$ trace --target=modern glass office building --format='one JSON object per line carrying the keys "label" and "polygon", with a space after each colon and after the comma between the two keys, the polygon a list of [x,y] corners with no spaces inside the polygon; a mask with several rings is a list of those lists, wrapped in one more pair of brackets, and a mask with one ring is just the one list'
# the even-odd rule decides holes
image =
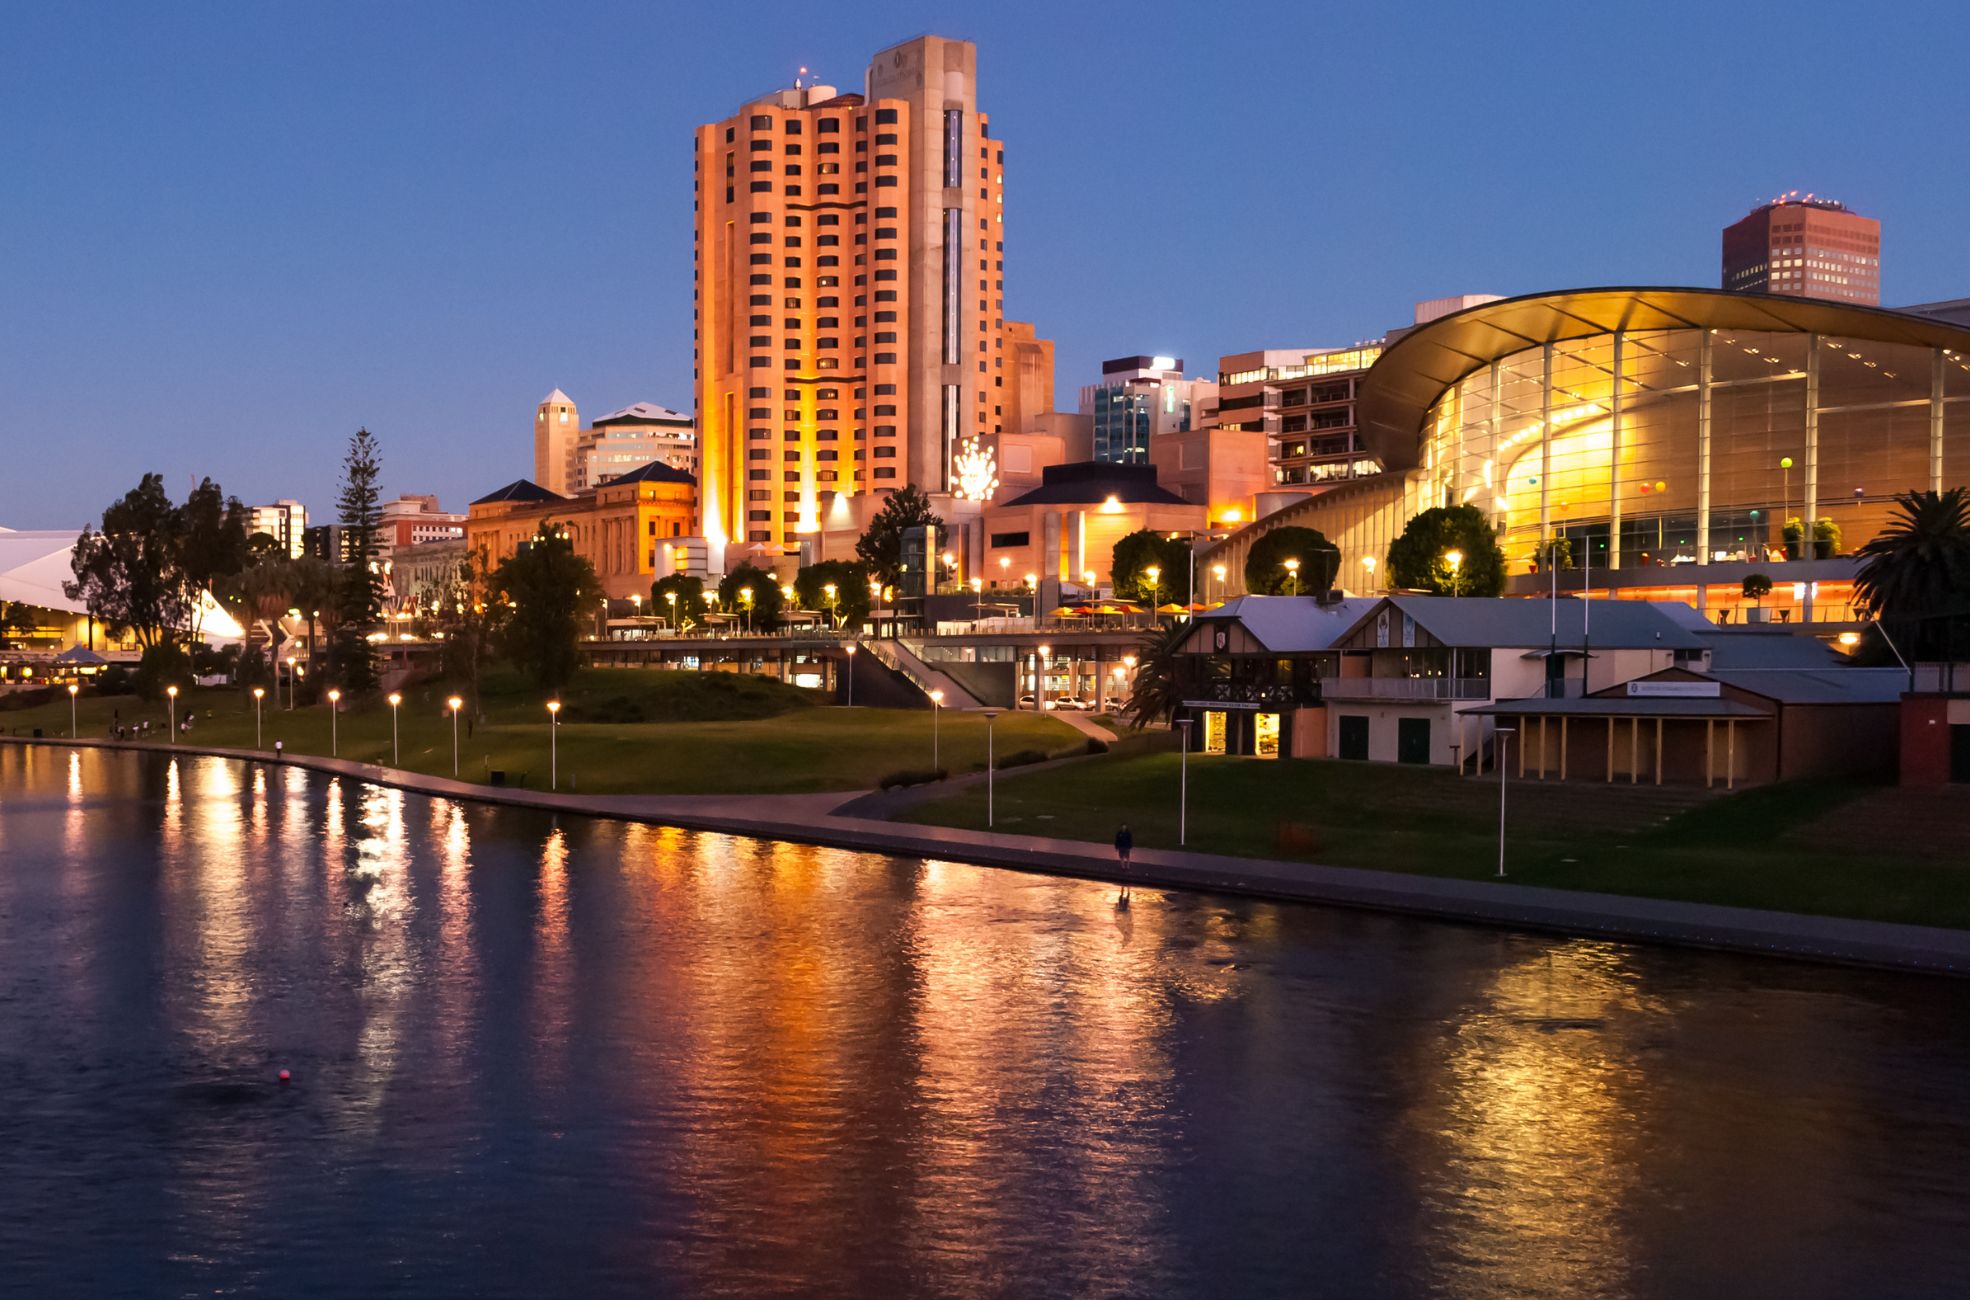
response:
{"label": "modern glass office building", "polygon": [[1299,523],[1321,528],[1350,555],[1378,556],[1418,506],[1469,503],[1497,525],[1513,576],[1541,571],[1549,540],[1563,570],[1592,566],[1596,586],[1696,588],[1739,580],[1739,569],[1844,557],[1882,528],[1897,492],[1970,483],[1970,330],[1934,318],[1837,303],[1700,289],[1621,288],[1541,294],[1483,304],[1416,327],[1389,347],[1363,383],[1358,412],[1365,446],[1386,469],[1378,484],[1293,505],[1253,528]]}

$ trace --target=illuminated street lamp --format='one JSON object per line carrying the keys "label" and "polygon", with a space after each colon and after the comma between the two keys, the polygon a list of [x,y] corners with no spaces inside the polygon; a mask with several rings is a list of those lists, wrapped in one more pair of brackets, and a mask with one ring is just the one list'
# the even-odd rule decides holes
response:
{"label": "illuminated street lamp", "polygon": [[1463,561],[1463,553],[1458,549],[1453,549],[1446,551],[1443,558],[1450,570],[1453,583],[1453,597],[1460,595],[1461,566]]}
{"label": "illuminated street lamp", "polygon": [[673,590],[667,590],[664,595],[669,608],[670,622],[673,631],[677,628],[676,610],[677,600],[677,592]]}
{"label": "illuminated street lamp", "polygon": [[1038,647],[1038,652],[1035,664],[1035,684],[1036,710],[1042,712],[1046,711],[1046,675],[1051,659],[1051,645],[1043,644]]}
{"label": "illuminated street lamp", "polygon": [[257,686],[251,691],[255,702],[256,737],[255,748],[262,748],[262,705],[265,689]]}
{"label": "illuminated street lamp", "polygon": [[285,660],[288,671],[288,702],[287,707],[291,712],[295,704],[295,683],[297,662],[295,657],[290,655]]}
{"label": "illuminated street lamp", "polygon": [[933,770],[939,766],[939,720],[941,713],[941,705],[945,697],[943,689],[934,689],[928,693],[933,706]]}
{"label": "illuminated street lamp", "polygon": [[745,630],[749,632],[751,628],[751,616],[754,600],[752,587],[748,585],[741,588],[738,593],[744,606],[745,614]]}
{"label": "illuminated street lamp", "polygon": [[179,693],[179,689],[175,684],[167,687],[169,718],[170,743],[175,744],[177,732],[175,717],[175,703]]}
{"label": "illuminated street lamp", "polygon": [[838,613],[838,589],[835,583],[824,584],[823,590],[829,602],[831,622],[837,629],[840,625]]}
{"label": "illuminated street lamp", "polygon": [[70,739],[78,739],[78,732],[76,706],[76,701],[80,686],[71,682],[66,688],[71,702],[71,726]]}
{"label": "illuminated street lamp", "polygon": [[1297,577],[1301,561],[1297,558],[1287,558],[1283,562],[1285,568],[1288,572],[1291,590],[1290,594],[1297,596]]}
{"label": "illuminated street lamp", "polygon": [[994,725],[996,718],[1003,710],[995,707],[988,707],[980,710],[986,718],[988,731],[987,792],[987,829],[993,829],[995,822],[995,730]]}
{"label": "illuminated street lamp", "polygon": [[1224,586],[1228,571],[1226,564],[1218,563],[1212,566],[1212,573],[1217,583],[1217,594],[1220,601],[1224,599]]}
{"label": "illuminated street lamp", "polygon": [[338,732],[339,704],[342,694],[338,688],[332,688],[326,693],[331,709],[331,757],[338,757]]}
{"label": "illuminated street lamp", "polygon": [[386,697],[392,711],[392,723],[393,767],[400,766],[399,727],[399,709],[402,699],[401,693],[392,692]]}
{"label": "illuminated street lamp", "polygon": [[546,707],[550,714],[550,791],[558,789],[558,716],[563,704],[557,700],[547,701]]}
{"label": "illuminated street lamp", "polygon": [[847,659],[846,706],[852,707],[853,701],[854,662],[858,647],[850,642],[845,648]]}
{"label": "illuminated street lamp", "polygon": [[454,777],[459,775],[459,749],[458,716],[464,702],[461,697],[455,695],[448,698],[447,707],[451,713],[454,765]]}
{"label": "illuminated street lamp", "polygon": [[983,616],[982,594],[983,586],[983,578],[973,577],[971,583],[977,607],[976,617],[981,620]]}
{"label": "illuminated street lamp", "polygon": [[1153,616],[1159,602],[1157,598],[1161,570],[1159,566],[1151,565],[1143,569],[1144,574],[1149,580],[1151,584],[1151,612]]}

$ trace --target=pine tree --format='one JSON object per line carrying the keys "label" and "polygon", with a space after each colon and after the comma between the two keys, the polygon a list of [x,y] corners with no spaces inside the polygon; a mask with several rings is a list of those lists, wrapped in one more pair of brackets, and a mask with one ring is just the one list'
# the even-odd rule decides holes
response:
{"label": "pine tree", "polygon": [[338,682],[349,692],[371,691],[378,685],[376,666],[367,637],[380,620],[383,602],[381,565],[378,559],[380,520],[380,451],[375,436],[363,427],[349,441],[337,511],[346,540],[343,580],[338,584],[333,641],[333,671]]}

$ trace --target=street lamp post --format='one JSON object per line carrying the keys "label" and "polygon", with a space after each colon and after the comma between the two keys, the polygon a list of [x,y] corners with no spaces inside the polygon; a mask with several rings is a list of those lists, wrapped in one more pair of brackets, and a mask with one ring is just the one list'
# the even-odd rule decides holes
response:
{"label": "street lamp post", "polygon": [[[1782,494],[1784,499],[1781,520],[1781,531],[1780,538],[1782,549],[1784,544],[1783,530],[1788,521],[1791,502],[1789,484],[1789,474],[1794,462],[1790,456],[1781,458],[1780,465],[1782,470],[1783,482]],[[1800,558],[1804,558],[1805,552],[1803,544],[1805,540],[1804,522],[1803,518],[1800,523],[1802,528]]]}
{"label": "street lamp post", "polygon": [[847,659],[846,706],[853,707],[854,664],[857,646],[851,643],[845,648]]}
{"label": "street lamp post", "polygon": [[974,575],[971,582],[976,604],[976,618],[982,621],[983,613],[982,593],[983,587],[983,579]]}
{"label": "street lamp post", "polygon": [[167,686],[170,743],[175,744],[177,731],[175,719],[175,703],[179,693],[179,688],[175,685]]}
{"label": "street lamp post", "polygon": [[297,662],[295,657],[290,655],[285,660],[288,671],[288,699],[287,708],[291,712],[295,706],[295,683]]}
{"label": "street lamp post", "polygon": [[1377,564],[1377,558],[1371,554],[1362,557],[1361,562],[1367,576],[1367,594],[1372,595],[1375,589],[1374,583]]}
{"label": "street lamp post", "polygon": [[1464,557],[1460,549],[1452,549],[1445,552],[1444,559],[1451,572],[1453,584],[1453,598],[1460,595],[1461,565]]}
{"label": "street lamp post", "polygon": [[753,606],[753,589],[749,586],[745,586],[740,589],[739,594],[745,610],[745,631],[749,633],[751,629],[751,618]]}
{"label": "street lamp post", "polygon": [[1216,591],[1217,597],[1220,602],[1224,601],[1225,584],[1228,570],[1226,565],[1222,563],[1212,565],[1212,574],[1216,581],[1217,585]]}
{"label": "street lamp post", "polygon": [[78,738],[77,709],[76,702],[79,691],[79,686],[72,682],[66,687],[71,703],[71,727],[70,736],[72,740]]}
{"label": "street lamp post", "polygon": [[559,700],[550,700],[546,706],[550,714],[550,791],[558,790],[558,716],[562,706]]}
{"label": "street lamp post", "polygon": [[448,698],[447,705],[451,715],[452,725],[453,753],[454,762],[453,766],[455,778],[459,775],[459,749],[458,716],[464,700],[455,695]]}
{"label": "street lamp post", "polygon": [[939,721],[941,714],[941,705],[946,694],[940,689],[934,689],[928,694],[933,706],[933,770],[938,769],[940,756],[939,751]]}
{"label": "street lamp post", "polygon": [[266,689],[256,686],[252,691],[255,704],[256,738],[254,748],[258,749],[262,747],[262,704]]}
{"label": "street lamp post", "polygon": [[1187,841],[1187,759],[1192,719],[1187,717],[1179,720],[1178,725],[1181,732],[1180,767],[1179,836],[1179,847],[1185,846]]}
{"label": "street lamp post", "polygon": [[399,709],[402,699],[401,693],[392,692],[386,697],[392,711],[392,750],[393,756],[392,767],[400,767],[399,720]]}
{"label": "street lamp post", "polygon": [[1497,739],[1495,760],[1498,768],[1500,793],[1499,812],[1499,839],[1497,877],[1504,878],[1506,874],[1505,865],[1505,855],[1507,756],[1510,738],[1516,730],[1512,728],[1494,728],[1494,735]]}
{"label": "street lamp post", "polygon": [[829,601],[831,624],[839,628],[838,605],[838,586],[831,582],[824,585],[823,590]]}
{"label": "street lamp post", "polygon": [[331,716],[331,757],[339,757],[339,703],[342,694],[339,688],[331,688],[327,693],[327,698],[330,704]]}
{"label": "street lamp post", "polygon": [[1290,589],[1290,595],[1297,596],[1297,585],[1300,562],[1299,558],[1287,558],[1282,562],[1289,575]]}
{"label": "street lamp post", "polygon": [[994,725],[996,718],[1002,710],[988,707],[982,710],[986,718],[988,733],[987,787],[988,791],[987,810],[987,829],[992,829],[995,825],[995,730]]}
{"label": "street lamp post", "polygon": [[1158,596],[1160,581],[1160,566],[1150,565],[1144,568],[1143,573],[1151,582],[1151,613],[1153,618],[1159,603]]}
{"label": "street lamp post", "polygon": [[1046,711],[1046,673],[1050,664],[1051,650],[1050,645],[1043,644],[1038,647],[1035,665],[1035,689],[1036,711],[1042,712]]}

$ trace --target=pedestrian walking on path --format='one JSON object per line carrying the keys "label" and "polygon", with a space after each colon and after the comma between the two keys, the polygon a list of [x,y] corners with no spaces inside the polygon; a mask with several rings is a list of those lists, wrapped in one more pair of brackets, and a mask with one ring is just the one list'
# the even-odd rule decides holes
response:
{"label": "pedestrian walking on path", "polygon": [[1123,824],[1117,832],[1114,842],[1120,864],[1124,872],[1121,891],[1117,903],[1118,907],[1128,907],[1130,900],[1130,886],[1126,871],[1129,866],[1133,843],[1133,836],[1128,824]]}

